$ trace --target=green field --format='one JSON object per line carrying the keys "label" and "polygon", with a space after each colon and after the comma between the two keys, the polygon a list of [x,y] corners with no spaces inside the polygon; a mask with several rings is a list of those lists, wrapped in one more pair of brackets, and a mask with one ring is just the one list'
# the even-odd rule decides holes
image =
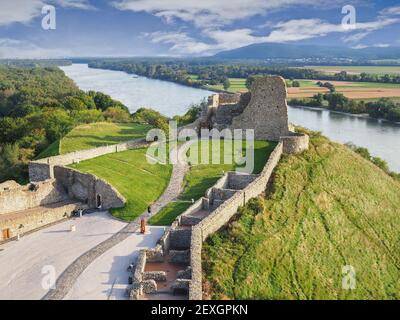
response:
{"label": "green field", "polygon": [[[227,91],[235,93],[238,92],[244,92],[248,91],[247,87],[246,86],[246,79],[244,78],[229,78],[230,83],[231,85],[229,89]],[[209,85],[205,87],[212,90],[219,90],[223,91],[224,89],[223,85],[221,84],[217,84],[219,85]]]}
{"label": "green field", "polygon": [[85,161],[78,164],[71,165],[71,167],[84,172],[96,175],[113,185],[127,200],[127,204],[125,208],[112,210],[112,213],[115,217],[130,221],[141,215],[145,210],[161,196],[168,185],[172,171],[172,166],[157,164],[155,165],[149,164],[146,158],[146,148],[141,148],[107,155]]}
{"label": "green field", "polygon": [[355,73],[359,74],[363,73],[372,74],[382,75],[389,74],[400,74],[400,66],[307,66],[303,68],[312,69],[328,73],[337,73],[341,71],[345,71],[349,73]]}
{"label": "green field", "polygon": [[[224,164],[222,160],[222,164],[212,164],[206,165],[202,164],[196,165],[192,165],[189,172],[185,177],[184,186],[184,190],[177,202],[173,202],[168,205],[157,214],[149,220],[149,223],[155,225],[170,225],[175,219],[178,216],[191,206],[191,200],[194,199],[196,201],[205,195],[205,192],[216,183],[219,178],[221,178],[224,172],[235,170],[236,166],[235,164]],[[255,141],[255,163],[253,173],[257,174],[261,172],[270,154],[276,145],[275,143],[263,141]],[[210,160],[213,153],[214,154],[220,151],[220,156],[223,160],[224,149],[224,145],[222,142],[219,148],[218,145],[210,144],[208,146]],[[201,153],[199,149],[199,145],[196,144],[192,150],[192,155],[197,153],[200,160],[201,158]],[[231,156],[233,153],[233,148],[230,154]],[[245,155],[245,148],[243,152]],[[192,156],[192,162],[194,163]]]}
{"label": "green field", "polygon": [[79,126],[75,128],[63,138],[60,145],[61,153],[62,154],[108,145],[117,144],[129,140],[145,137],[147,132],[151,127],[147,125],[135,123],[125,123],[121,124],[105,122],[95,123]]}
{"label": "green field", "polygon": [[[266,199],[261,199],[261,205],[248,205],[228,227],[208,239],[203,251],[204,287],[208,293],[207,298],[220,299],[400,299],[400,221],[398,217],[400,205],[400,184],[368,161],[341,145],[335,144],[316,134],[311,137],[311,149],[302,155],[285,156],[277,167],[273,185]],[[352,266],[355,271],[356,286],[354,290],[345,290],[342,286],[343,266]]]}

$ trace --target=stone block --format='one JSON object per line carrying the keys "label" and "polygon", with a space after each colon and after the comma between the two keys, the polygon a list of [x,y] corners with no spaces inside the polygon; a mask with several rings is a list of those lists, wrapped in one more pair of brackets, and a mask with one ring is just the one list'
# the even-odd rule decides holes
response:
{"label": "stone block", "polygon": [[163,282],[167,281],[167,277],[166,272],[162,271],[152,271],[150,272],[144,272],[143,276],[143,280],[153,280],[157,282]]}

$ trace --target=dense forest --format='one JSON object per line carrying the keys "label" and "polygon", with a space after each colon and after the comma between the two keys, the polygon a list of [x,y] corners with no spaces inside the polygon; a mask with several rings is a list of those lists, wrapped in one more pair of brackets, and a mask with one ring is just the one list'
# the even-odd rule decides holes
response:
{"label": "dense forest", "polygon": [[22,183],[26,182],[27,176],[27,162],[35,158],[51,144],[62,138],[75,126],[80,124],[106,120],[118,122],[131,121],[131,117],[127,108],[107,95],[96,92],[90,92],[86,93],[77,88],[73,81],[66,77],[63,71],[55,67],[25,67],[0,65],[0,181],[12,179]]}
{"label": "dense forest", "polygon": [[89,63],[89,67],[123,71],[129,73],[156,79],[171,81],[185,85],[197,87],[201,87],[207,84],[211,85],[222,84],[229,78],[246,78],[257,75],[279,75],[287,79],[306,79],[315,80],[369,82],[388,83],[400,84],[400,75],[383,75],[362,73],[360,74],[349,74],[346,72],[342,72],[335,74],[327,74],[311,69],[280,66],[269,66],[261,64],[238,63],[234,64],[202,63],[201,60],[164,60],[116,59],[108,60],[95,60]]}

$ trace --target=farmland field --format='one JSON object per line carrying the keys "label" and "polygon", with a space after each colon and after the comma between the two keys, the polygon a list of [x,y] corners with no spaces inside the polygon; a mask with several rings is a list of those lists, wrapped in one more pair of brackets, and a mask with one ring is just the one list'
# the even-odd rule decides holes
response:
{"label": "farmland field", "polygon": [[[347,97],[353,99],[377,99],[385,97],[392,98],[400,98],[400,85],[396,84],[365,82],[330,81],[329,82],[336,86],[337,92],[343,93]],[[289,87],[288,90],[288,98],[307,98],[319,93],[326,93],[330,91],[326,88],[321,88],[316,84],[319,80],[312,80],[298,79],[300,86],[299,88]],[[246,84],[246,79],[242,78],[229,78],[231,85],[228,91],[231,92],[247,92]],[[223,85],[218,85],[208,86],[209,89],[220,90],[224,90]],[[323,82],[328,82],[324,80],[321,80]]]}
{"label": "farmland field", "polygon": [[400,74],[400,66],[306,66],[307,69],[312,69],[330,74],[335,74],[344,71],[348,72],[350,74],[359,74],[364,73],[381,75],[390,74]]}
{"label": "farmland field", "polygon": [[[336,91],[342,93],[347,97],[353,99],[376,99],[386,97],[393,98],[400,97],[400,85],[396,84],[377,83],[369,82],[357,82],[335,81],[328,81],[320,80],[323,82],[329,82],[336,86]],[[318,80],[300,80],[301,88],[288,88],[288,98],[302,98],[311,97],[318,93],[326,93],[330,91],[326,88],[322,88],[317,85]]]}

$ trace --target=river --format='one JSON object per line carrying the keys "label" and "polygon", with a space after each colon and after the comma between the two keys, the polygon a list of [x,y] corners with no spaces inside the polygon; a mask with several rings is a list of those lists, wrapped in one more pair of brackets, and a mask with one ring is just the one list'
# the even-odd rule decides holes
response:
{"label": "river", "polygon": [[[151,107],[163,114],[169,116],[185,113],[189,106],[194,103],[198,103],[213,93],[209,91],[192,88],[169,82],[139,77],[135,77],[124,72],[89,68],[84,64],[72,64],[74,65],[60,68],[84,91],[93,90],[103,92],[122,102],[133,112],[141,107]],[[372,155],[380,157],[388,163],[391,170],[400,173],[400,124],[393,123],[322,110],[294,107],[289,107],[289,120],[293,123],[317,131],[321,131],[324,135],[337,142],[344,143],[351,142],[358,146],[369,148]]]}

